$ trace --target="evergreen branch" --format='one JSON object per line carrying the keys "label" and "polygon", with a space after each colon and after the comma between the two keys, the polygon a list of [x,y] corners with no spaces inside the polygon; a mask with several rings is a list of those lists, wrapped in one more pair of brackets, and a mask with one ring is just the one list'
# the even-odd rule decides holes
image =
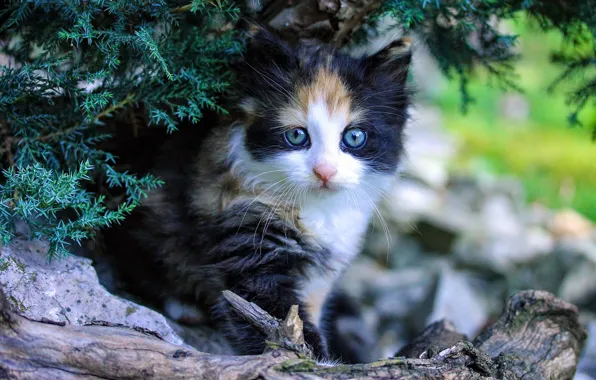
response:
{"label": "evergreen branch", "polygon": [[[114,112],[132,103],[135,99],[135,94],[129,94],[119,102],[108,107],[101,112],[94,116],[94,118],[88,124],[94,124],[98,122],[103,118],[109,116]],[[34,140],[42,142],[58,139],[70,134],[83,126],[85,124],[79,123],[77,125],[45,135],[40,135],[34,138]],[[5,136],[5,145],[12,146],[13,144],[17,144],[24,139],[23,137]],[[9,151],[5,146],[5,152]]]}
{"label": "evergreen branch", "polygon": [[203,8],[209,5],[217,9],[224,9],[224,3],[227,3],[227,1],[222,2],[221,0],[195,0],[190,3],[183,6],[177,7],[170,10],[170,13],[174,14],[178,14],[185,13],[190,11],[194,13],[198,10]]}

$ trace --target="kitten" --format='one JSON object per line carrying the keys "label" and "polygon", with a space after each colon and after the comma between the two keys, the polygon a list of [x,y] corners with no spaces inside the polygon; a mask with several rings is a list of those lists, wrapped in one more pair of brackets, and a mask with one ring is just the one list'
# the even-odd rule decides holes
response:
{"label": "kitten", "polygon": [[410,58],[409,40],[395,40],[378,53],[357,59],[328,46],[302,44],[290,46],[272,32],[253,26],[239,72],[238,107],[225,120],[193,127],[172,136],[157,157],[152,172],[167,181],[164,187],[153,192],[125,222],[104,232],[105,249],[130,266],[124,273],[136,286],[137,293],[173,296],[204,307],[210,320],[226,333],[239,354],[260,354],[265,348],[264,338],[232,311],[221,295],[222,290],[229,289],[279,318],[285,317],[291,305],[298,304],[307,342],[321,359],[329,357],[328,346],[321,324],[324,307],[336,279],[358,253],[377,202],[394,180],[402,151],[402,131],[406,121],[410,98],[405,85]]}

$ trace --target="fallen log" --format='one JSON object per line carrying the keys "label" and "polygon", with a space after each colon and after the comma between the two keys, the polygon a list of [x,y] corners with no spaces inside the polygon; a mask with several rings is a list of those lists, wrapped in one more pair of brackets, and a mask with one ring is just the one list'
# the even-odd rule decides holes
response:
{"label": "fallen log", "polygon": [[229,292],[225,295],[231,300],[234,310],[244,316],[256,328],[268,336],[271,348],[261,355],[251,356],[210,355],[166,342],[151,334],[123,327],[97,326],[64,326],[38,321],[32,321],[18,315],[4,294],[0,291],[0,379],[175,379],[244,379],[249,378],[272,379],[303,379],[324,378],[341,379],[364,378],[395,378],[412,379],[425,378],[448,379],[569,379],[573,377],[582,346],[586,338],[586,332],[579,323],[577,308],[543,291],[523,291],[511,297],[502,316],[472,342],[462,341],[452,344],[453,331],[447,334],[435,325],[424,334],[427,341],[434,334],[438,340],[429,342],[434,347],[443,347],[442,336],[450,342],[450,346],[437,352],[423,351],[418,358],[397,357],[366,364],[348,365],[319,364],[309,358],[308,349],[304,347],[300,319],[295,309],[284,321],[277,320],[258,307]]}

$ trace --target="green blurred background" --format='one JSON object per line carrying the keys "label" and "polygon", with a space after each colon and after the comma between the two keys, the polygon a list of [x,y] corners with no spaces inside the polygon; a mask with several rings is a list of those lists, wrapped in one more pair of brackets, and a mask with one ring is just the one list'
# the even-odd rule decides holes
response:
{"label": "green blurred background", "polygon": [[504,91],[497,86],[491,86],[484,71],[478,70],[468,86],[473,100],[466,113],[462,114],[462,100],[458,80],[446,80],[432,93],[425,93],[422,100],[440,108],[445,126],[460,142],[457,158],[452,164],[452,170],[479,173],[486,175],[514,175],[523,182],[528,202],[538,202],[550,208],[572,207],[592,220],[596,221],[596,142],[592,138],[591,126],[596,125],[596,109],[588,105],[579,115],[580,126],[571,127],[568,118],[573,108],[565,103],[567,92],[583,78],[574,78],[552,91],[547,90],[564,68],[550,62],[551,52],[560,48],[563,38],[559,32],[546,33],[523,17],[511,22],[505,23],[505,27],[520,35],[518,46],[521,58],[516,62],[517,81],[523,92]]}

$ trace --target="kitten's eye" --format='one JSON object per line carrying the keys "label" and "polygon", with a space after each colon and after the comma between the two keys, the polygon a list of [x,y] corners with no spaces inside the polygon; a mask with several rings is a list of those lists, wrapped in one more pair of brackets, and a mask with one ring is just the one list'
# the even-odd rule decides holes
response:
{"label": "kitten's eye", "polygon": [[358,128],[352,128],[345,131],[343,137],[343,142],[346,147],[354,149],[362,147],[365,143],[367,138],[366,132]]}
{"label": "kitten's eye", "polygon": [[304,146],[308,145],[309,141],[309,137],[307,131],[303,128],[295,128],[286,132],[285,133],[285,138],[288,143],[293,146]]}

